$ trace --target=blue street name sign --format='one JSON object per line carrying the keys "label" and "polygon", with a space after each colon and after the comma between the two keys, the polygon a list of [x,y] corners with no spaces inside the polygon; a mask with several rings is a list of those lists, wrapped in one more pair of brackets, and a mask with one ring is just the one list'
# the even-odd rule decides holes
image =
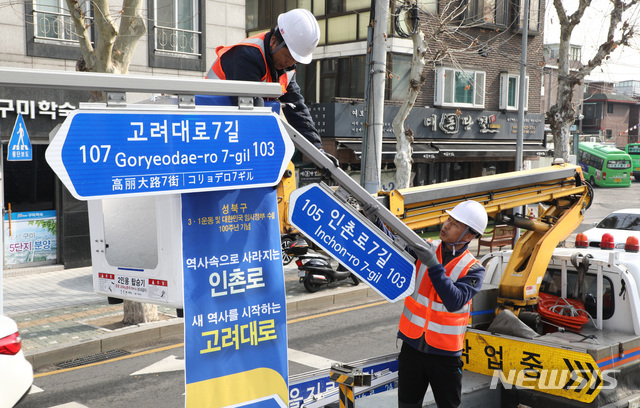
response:
{"label": "blue street name sign", "polygon": [[236,189],[241,188],[275,186],[294,152],[293,144],[277,116],[267,109],[248,112],[223,110],[212,108],[199,108],[187,111],[133,110],[80,110],[72,112],[62,125],[46,152],[47,162],[72,194],[79,199],[93,199],[117,196],[128,196]]}
{"label": "blue street name sign", "polygon": [[296,190],[291,194],[289,212],[290,222],[334,258],[341,263],[390,302],[394,302],[407,296],[413,292],[415,281],[415,263],[395,247],[390,238],[348,205],[344,206],[320,185],[312,184]]}

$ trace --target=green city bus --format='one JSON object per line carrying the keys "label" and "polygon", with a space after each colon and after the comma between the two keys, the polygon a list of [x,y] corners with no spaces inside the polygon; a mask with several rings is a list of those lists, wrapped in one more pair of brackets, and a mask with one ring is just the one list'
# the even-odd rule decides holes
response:
{"label": "green city bus", "polygon": [[592,185],[603,187],[629,187],[631,184],[631,157],[623,151],[612,146],[589,142],[580,142],[578,150],[578,164],[582,167],[584,176]]}
{"label": "green city bus", "polygon": [[629,143],[625,148],[625,152],[629,154],[632,160],[632,173],[636,181],[640,181],[640,143]]}

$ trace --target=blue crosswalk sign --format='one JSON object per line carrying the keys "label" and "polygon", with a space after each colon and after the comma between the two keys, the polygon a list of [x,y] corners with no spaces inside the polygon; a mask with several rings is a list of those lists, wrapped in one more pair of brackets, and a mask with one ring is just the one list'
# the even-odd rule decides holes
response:
{"label": "blue crosswalk sign", "polygon": [[32,148],[25,123],[21,114],[19,113],[16,120],[8,146],[7,159],[9,161],[32,161]]}

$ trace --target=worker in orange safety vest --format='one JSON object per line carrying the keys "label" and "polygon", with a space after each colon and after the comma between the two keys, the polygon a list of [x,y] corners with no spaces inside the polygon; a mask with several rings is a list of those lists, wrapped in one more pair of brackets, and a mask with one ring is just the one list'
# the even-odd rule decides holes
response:
{"label": "worker in orange safety vest", "polygon": [[[412,295],[405,299],[403,312],[400,319],[398,336],[403,342],[399,356],[398,389],[398,408],[421,408],[426,391],[430,385],[438,408],[461,406],[462,362],[461,358],[465,331],[469,320],[472,299],[481,289],[485,270],[467,248],[471,240],[483,234],[489,221],[486,211],[480,203],[473,201],[464,201],[448,212],[449,217],[444,223],[439,233],[440,242],[409,245],[407,251],[417,259],[415,289]],[[370,205],[362,208],[366,216],[376,222],[377,226],[393,238],[392,234],[377,217],[372,218]]]}
{"label": "worker in orange safety vest", "polygon": [[[321,140],[295,78],[295,63],[307,64],[311,62],[313,53],[320,39],[320,28],[317,21],[311,12],[305,9],[293,9],[278,16],[277,26],[270,31],[250,37],[235,45],[216,47],[217,57],[207,75],[206,79],[221,79],[268,82],[279,82],[282,87],[282,94],[279,99],[285,117],[291,126],[323,152]],[[336,165],[338,160],[325,153]]]}

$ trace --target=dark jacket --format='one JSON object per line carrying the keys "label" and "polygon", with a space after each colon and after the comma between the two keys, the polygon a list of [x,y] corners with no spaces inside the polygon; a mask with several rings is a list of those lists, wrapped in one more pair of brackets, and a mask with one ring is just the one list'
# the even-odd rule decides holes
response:
{"label": "dark jacket", "polygon": [[[261,51],[255,47],[238,45],[223,54],[220,62],[227,80],[260,81],[266,75],[266,69]],[[282,104],[282,109],[288,123],[318,148],[322,149],[321,139],[315,127],[312,119],[294,75],[287,88],[286,93],[278,99]],[[268,33],[265,37],[265,58],[273,79],[277,83],[278,77],[285,71],[273,69],[273,60],[269,45],[272,33]]]}

